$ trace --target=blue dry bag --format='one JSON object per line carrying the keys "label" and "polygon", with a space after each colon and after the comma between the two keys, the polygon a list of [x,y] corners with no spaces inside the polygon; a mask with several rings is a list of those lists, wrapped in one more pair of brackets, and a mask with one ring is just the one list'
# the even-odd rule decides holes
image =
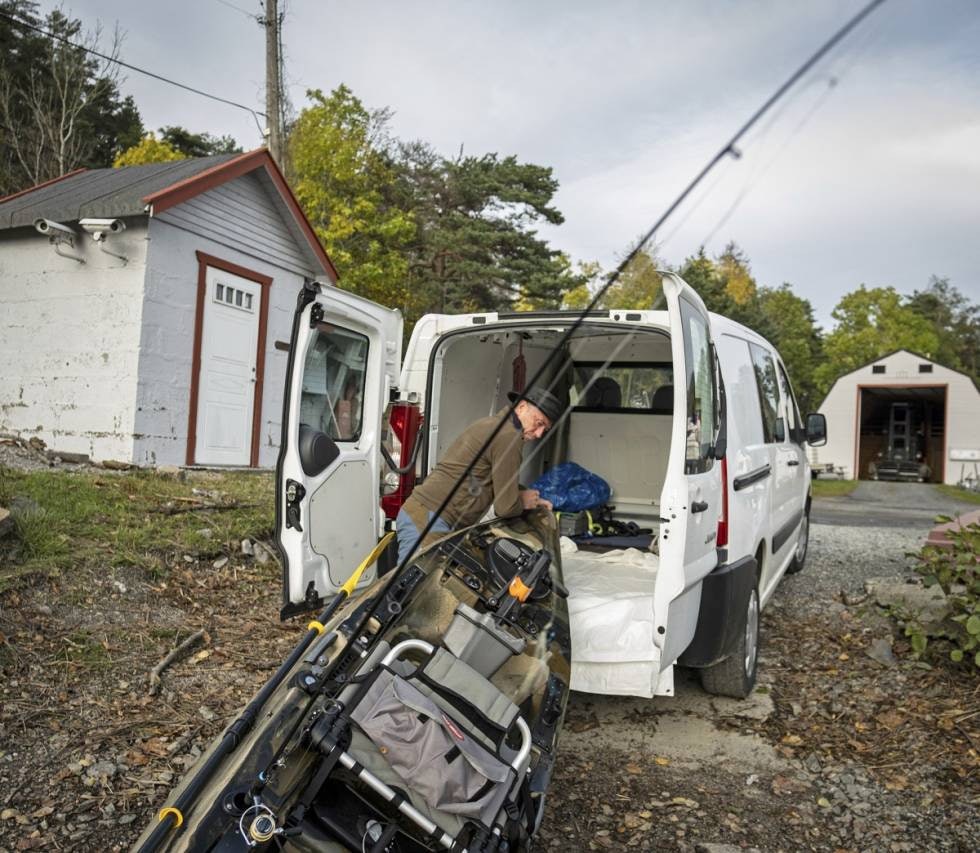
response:
{"label": "blue dry bag", "polygon": [[569,512],[577,512],[606,503],[610,496],[610,487],[602,478],[572,462],[566,462],[558,465],[546,472],[533,483],[531,488],[538,490],[542,498],[551,501],[556,511]]}

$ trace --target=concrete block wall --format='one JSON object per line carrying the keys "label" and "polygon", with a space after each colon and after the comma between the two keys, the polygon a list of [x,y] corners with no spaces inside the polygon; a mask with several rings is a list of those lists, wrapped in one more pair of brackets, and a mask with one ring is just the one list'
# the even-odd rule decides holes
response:
{"label": "concrete block wall", "polygon": [[132,461],[143,281],[145,272],[146,229],[142,219],[127,220],[127,230],[110,238],[109,248],[127,257],[127,264],[100,251],[90,236],[80,231],[72,251],[85,259],[85,264],[59,256],[45,238],[29,227],[0,232],[0,433],[40,438],[53,450],[87,454],[94,460]]}

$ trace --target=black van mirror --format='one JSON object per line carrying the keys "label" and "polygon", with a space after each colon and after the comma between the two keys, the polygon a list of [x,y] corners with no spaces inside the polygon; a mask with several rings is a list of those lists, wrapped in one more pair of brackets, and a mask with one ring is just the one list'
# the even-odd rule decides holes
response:
{"label": "black van mirror", "polygon": [[820,446],[826,444],[827,436],[826,420],[824,415],[820,413],[811,413],[807,415],[806,426],[806,442],[812,446]]}

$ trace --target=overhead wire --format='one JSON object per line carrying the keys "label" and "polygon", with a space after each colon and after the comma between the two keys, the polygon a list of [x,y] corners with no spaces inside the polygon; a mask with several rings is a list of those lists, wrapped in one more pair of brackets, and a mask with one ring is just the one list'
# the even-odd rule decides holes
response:
{"label": "overhead wire", "polygon": [[19,26],[26,28],[73,48],[97,57],[105,61],[201,96],[248,112],[252,115],[260,134],[264,137],[264,129],[259,121],[258,117],[268,118],[265,113],[242,104],[213,94],[189,85],[179,82],[143,68],[133,65],[113,56],[102,53],[12,15],[6,11],[0,10],[0,16]]}
{"label": "overhead wire", "polygon": [[[855,28],[886,0],[871,0],[817,49],[740,127],[674,199],[608,276],[603,284],[565,332],[528,382],[524,394],[538,384],[563,346],[582,325],[589,314],[595,310],[604,295],[619,279],[639,253],[643,251],[659,230],[722,160],[729,156],[740,157],[741,153],[737,147],[740,142],[786,93]],[[435,511],[431,515],[412,547],[396,568],[400,572],[410,561],[424,539],[439,520],[461,486],[471,475],[476,465],[513,415],[521,398],[517,398],[507,409]]]}

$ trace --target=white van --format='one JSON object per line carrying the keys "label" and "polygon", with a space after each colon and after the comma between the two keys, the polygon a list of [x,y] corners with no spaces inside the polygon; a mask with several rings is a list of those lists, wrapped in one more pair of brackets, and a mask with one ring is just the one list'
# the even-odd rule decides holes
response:
{"label": "white van", "polygon": [[[291,341],[287,402],[277,481],[277,527],[284,560],[284,617],[314,608],[340,587],[359,560],[377,544],[417,479],[423,479],[466,425],[507,406],[507,395],[547,364],[540,383],[569,398],[569,412],[541,441],[526,444],[522,482],[528,484],[557,463],[573,461],[609,482],[613,519],[647,532],[636,550],[564,544],[558,568],[569,591],[572,657],[571,688],[599,693],[647,696],[673,693],[674,664],[700,668],[704,688],[713,693],[744,697],[755,685],[760,613],[784,574],[801,570],[807,554],[810,476],[805,444],[825,441],[825,424],[820,414],[801,419],[785,368],[773,347],[750,329],[708,311],[696,293],[675,274],[663,274],[667,311],[604,310],[584,317],[564,344],[559,342],[580,317],[574,312],[493,313],[425,316],[416,324],[402,365],[402,320],[400,314],[328,285],[308,284],[300,298]],[[403,452],[400,473],[383,444],[393,433]]]}

